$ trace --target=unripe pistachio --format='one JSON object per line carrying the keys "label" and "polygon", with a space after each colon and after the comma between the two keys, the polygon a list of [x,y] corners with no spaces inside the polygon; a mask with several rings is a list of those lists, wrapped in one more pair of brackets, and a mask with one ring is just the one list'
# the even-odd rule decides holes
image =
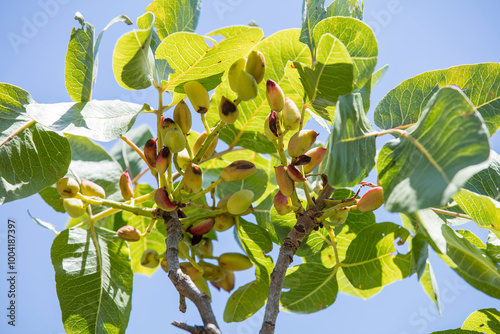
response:
{"label": "unripe pistachio", "polygon": [[141,235],[139,231],[134,227],[129,225],[126,225],[117,230],[117,236],[126,241],[133,242],[139,241],[141,239]]}
{"label": "unripe pistachio", "polygon": [[227,230],[233,226],[234,226],[235,222],[235,217],[231,215],[227,214],[220,214],[222,215],[217,215],[214,219],[215,223],[214,225],[214,229],[219,232],[222,232]]}
{"label": "unripe pistachio", "polygon": [[273,201],[274,206],[279,215],[285,215],[292,211],[291,207],[289,205],[289,199],[280,192],[282,191],[278,191],[278,193],[274,196]]}
{"label": "unripe pistachio", "polygon": [[157,166],[156,165],[157,153],[157,139],[149,139],[146,143],[144,149],[144,154],[148,163],[153,167]]}
{"label": "unripe pistachio", "polygon": [[227,208],[230,214],[235,215],[240,215],[244,213],[250,206],[254,198],[254,194],[251,190],[243,189],[233,194],[230,198],[227,203]]}
{"label": "unripe pistachio", "polygon": [[258,85],[263,79],[265,74],[266,66],[265,58],[261,51],[252,51],[248,56],[247,63],[246,61],[245,71],[253,76]]}
{"label": "unripe pistachio", "polygon": [[202,276],[207,280],[216,282],[224,278],[225,276],[223,269],[221,267],[205,262],[201,262],[199,264],[201,268],[202,266],[203,272]]}
{"label": "unripe pistachio", "polygon": [[75,218],[81,217],[84,214],[86,210],[86,206],[80,199],[74,198],[64,198],[63,201],[63,207],[70,217]]}
{"label": "unripe pistachio", "polygon": [[242,71],[238,76],[237,83],[237,88],[238,98],[242,100],[242,101],[246,101],[250,100],[254,98],[258,95],[258,90],[257,83],[252,75],[246,72]]}
{"label": "unripe pistachio", "polygon": [[168,266],[166,258],[163,258],[160,263],[161,268],[167,273],[169,272],[168,267]]}
{"label": "unripe pistachio", "polygon": [[224,269],[232,271],[240,271],[248,269],[252,267],[252,263],[249,258],[245,255],[238,253],[225,253],[220,255],[218,259],[219,266]]}
{"label": "unripe pistachio", "polygon": [[177,153],[183,150],[186,146],[186,141],[185,136],[182,132],[178,127],[173,127],[168,130],[163,138],[164,142],[164,145],[167,146],[172,153]]}
{"label": "unripe pistachio", "polygon": [[161,136],[161,138],[164,138],[168,130],[177,126],[175,122],[170,118],[166,118],[162,116],[161,115],[160,128],[160,132],[159,136]]}
{"label": "unripe pistachio", "polygon": [[190,162],[191,162],[188,151],[185,149],[183,150],[177,154],[177,162],[179,166],[182,170],[185,170]]}
{"label": "unripe pistachio", "polygon": [[185,170],[185,173],[183,178],[184,190],[189,193],[196,193],[200,191],[202,187],[203,179],[202,172],[201,168],[197,165],[190,162]]}
{"label": "unripe pistachio", "polygon": [[195,268],[191,263],[187,262],[183,262],[179,264],[181,271],[186,275],[187,275],[194,281],[201,277],[202,275],[202,273]]}
{"label": "unripe pistachio", "polygon": [[184,84],[184,89],[192,105],[196,112],[203,114],[207,112],[209,108],[210,102],[208,92],[204,86],[200,82],[196,81],[191,81]]}
{"label": "unripe pistachio", "polygon": [[230,88],[235,92],[237,92],[237,80],[240,73],[240,72],[244,71],[246,63],[247,62],[246,58],[240,58],[232,64],[228,71],[228,77]]}
{"label": "unripe pistachio", "polygon": [[157,252],[153,250],[148,249],[143,252],[143,253],[141,257],[141,265],[145,267],[152,268],[156,268],[159,264],[160,263],[159,259],[159,255]]}
{"label": "unripe pistachio", "polygon": [[310,163],[311,161],[311,157],[307,155],[300,155],[299,157],[295,158],[292,162],[293,165],[297,166],[306,165]]}
{"label": "unripe pistachio", "polygon": [[204,238],[203,238],[201,243],[199,244],[198,248],[200,253],[204,256],[210,257],[213,256],[213,244],[211,240],[212,239]]}
{"label": "unripe pistachio", "polygon": [[173,117],[175,122],[179,127],[184,134],[186,134],[190,131],[192,124],[192,118],[191,113],[188,106],[187,105],[184,101],[185,100],[181,100],[176,106],[173,112]]}
{"label": "unripe pistachio", "polygon": [[279,165],[281,166],[275,167],[275,175],[278,186],[281,192],[284,196],[289,197],[293,194],[295,187],[294,181],[291,179],[286,171],[285,166]]}
{"label": "unripe pistachio", "polygon": [[292,130],[290,131],[296,130],[299,126],[301,118],[301,114],[297,106],[292,100],[287,97],[285,100],[284,106],[282,112],[282,119],[283,127],[287,130]]}
{"label": "unripe pistachio", "polygon": [[333,214],[329,217],[329,219],[324,221],[325,223],[326,224],[330,226],[338,226],[344,223],[345,223],[346,220],[348,216],[349,212],[345,210],[341,210]]}
{"label": "unripe pistachio", "polygon": [[189,227],[186,231],[190,233],[194,236],[201,236],[207,233],[211,230],[214,225],[214,219],[212,218],[207,218],[207,219],[200,221]]}
{"label": "unripe pistachio", "polygon": [[310,157],[311,159],[309,163],[305,165],[304,166],[304,173],[308,174],[309,173],[310,173],[320,164],[324,157],[326,153],[327,149],[323,147],[315,147],[306,152],[305,155]]}
{"label": "unripe pistachio", "polygon": [[176,210],[177,206],[176,204],[171,202],[168,195],[167,191],[163,188],[158,188],[155,192],[154,199],[157,206],[161,209],[165,211],[171,211]]}
{"label": "unripe pistachio", "polygon": [[366,192],[357,203],[357,209],[363,212],[368,212],[373,211],[379,208],[384,202],[383,191],[383,187],[374,187]]}
{"label": "unripe pistachio", "polygon": [[91,181],[85,179],[81,179],[80,185],[81,189],[81,193],[86,196],[105,198],[105,191],[102,187],[95,183]]}
{"label": "unripe pistachio", "polygon": [[288,153],[293,159],[306,153],[315,141],[318,135],[319,134],[312,130],[302,130],[295,133],[290,139],[288,145]]}
{"label": "unripe pistachio", "polygon": [[253,163],[245,160],[237,160],[232,163],[221,171],[221,178],[225,181],[235,181],[242,180],[256,173],[258,170]]}
{"label": "unripe pistachio", "polygon": [[233,272],[229,270],[223,270],[225,275],[225,277],[217,282],[215,282],[211,281],[211,284],[219,290],[221,288],[228,292],[232,291],[234,288],[235,280],[235,276]]}
{"label": "unripe pistachio", "polygon": [[[201,148],[204,143],[204,142],[208,136],[207,132],[206,131],[202,133],[201,133],[193,145],[193,154],[197,155],[197,153]],[[205,159],[209,157],[215,150],[218,140],[219,135],[216,135],[203,157],[203,159]]]}
{"label": "unripe pistachio", "polygon": [[229,194],[220,199],[217,205],[217,208],[220,209],[227,209],[227,204],[232,195],[233,194]]}
{"label": "unripe pistachio", "polygon": [[66,177],[61,179],[56,183],[56,187],[57,191],[62,198],[71,198],[76,196],[80,189],[80,186],[77,181],[71,178]]}
{"label": "unripe pistachio", "polygon": [[165,145],[158,155],[157,158],[155,165],[156,165],[156,169],[160,174],[165,173],[167,169],[171,162],[171,153],[168,147],[166,146]]}
{"label": "unripe pistachio", "polygon": [[268,102],[271,108],[271,109],[275,110],[279,112],[284,108],[285,98],[284,94],[281,88],[277,83],[272,80],[268,79],[266,83],[266,94]]}
{"label": "unripe pistachio", "polygon": [[264,123],[264,133],[268,140],[272,141],[276,141],[277,140],[279,136],[277,131],[278,125],[279,127],[279,122],[277,118],[277,114],[275,110],[272,110],[270,114],[267,117]]}
{"label": "unripe pistachio", "polygon": [[238,108],[235,103],[223,96],[220,103],[219,108],[219,116],[222,121],[228,124],[233,124],[237,119],[239,115],[239,111]]}
{"label": "unripe pistachio", "polygon": [[119,181],[119,187],[123,198],[127,201],[129,200],[133,197],[134,193],[132,180],[128,172],[128,170],[125,170],[121,175]]}
{"label": "unripe pistachio", "polygon": [[307,181],[307,177],[306,179],[299,170],[293,165],[289,165],[286,169],[288,175],[293,181],[298,182],[303,182]]}

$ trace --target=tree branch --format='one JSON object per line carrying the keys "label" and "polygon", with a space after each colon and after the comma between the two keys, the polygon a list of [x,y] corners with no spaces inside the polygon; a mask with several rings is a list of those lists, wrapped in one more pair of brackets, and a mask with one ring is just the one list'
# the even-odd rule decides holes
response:
{"label": "tree branch", "polygon": [[276,321],[279,311],[279,302],[286,272],[289,266],[293,262],[293,257],[300,246],[303,239],[309,235],[318,224],[316,219],[322,215],[322,210],[324,206],[324,200],[330,197],[335,189],[327,183],[326,177],[323,178],[324,187],[316,201],[315,206],[311,207],[306,211],[301,211],[296,214],[297,222],[285,239],[280,249],[279,255],[273,271],[271,275],[271,282],[269,291],[269,295],[266,307],[265,314],[260,334],[270,334],[274,333]]}
{"label": "tree branch", "polygon": [[219,329],[214,325],[210,324],[206,326],[192,326],[179,322],[175,321],[171,324],[178,328],[182,329],[190,333],[195,334],[219,334],[221,333]]}
{"label": "tree branch", "polygon": [[180,295],[188,298],[194,303],[198,310],[203,321],[204,327],[197,326],[192,329],[201,328],[205,330],[204,332],[189,330],[183,327],[176,326],[187,330],[193,333],[220,333],[216,319],[211,306],[210,298],[197,287],[190,278],[181,271],[178,258],[179,253],[178,244],[182,241],[184,236],[183,231],[183,227],[178,217],[177,211],[168,212],[157,209],[157,218],[164,219],[167,232],[166,247],[167,245],[166,256],[168,271],[168,276],[178,291]]}

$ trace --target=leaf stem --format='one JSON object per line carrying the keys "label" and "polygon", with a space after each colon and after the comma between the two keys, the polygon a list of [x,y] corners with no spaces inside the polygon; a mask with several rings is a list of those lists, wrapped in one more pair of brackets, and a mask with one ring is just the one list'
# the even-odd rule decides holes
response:
{"label": "leaf stem", "polygon": [[219,179],[216,181],[211,183],[207,188],[188,198],[182,200],[181,203],[186,203],[191,202],[203,196],[210,191],[223,182],[223,179]]}
{"label": "leaf stem", "polygon": [[335,256],[336,264],[335,264],[336,266],[340,264],[340,262],[337,247],[337,243],[335,233],[332,228],[328,228],[328,232],[334,252]]}
{"label": "leaf stem", "polygon": [[133,184],[137,184],[138,180],[143,176],[144,176],[146,172],[150,170],[149,166],[148,168],[147,168],[138,174],[132,181]]}
{"label": "leaf stem", "polygon": [[[95,205],[101,205],[106,206],[117,209],[131,212],[135,214],[135,215],[139,215],[149,217],[155,217],[155,209],[147,208],[143,208],[131,205],[126,202],[116,202],[111,200],[103,199],[97,197],[93,197],[85,196],[81,194],[77,194],[76,198],[78,198],[90,204]],[[88,221],[90,222],[94,222],[97,216],[95,216]],[[135,203],[138,203],[139,198],[135,199]]]}
{"label": "leaf stem", "polygon": [[446,215],[453,216],[470,220],[474,220],[471,217],[465,214],[458,213],[446,210],[435,208],[430,208],[432,211]]}
{"label": "leaf stem", "polygon": [[185,218],[181,218],[180,220],[184,228],[188,228],[193,223],[203,219],[210,218],[217,216],[221,214],[227,213],[229,211],[226,209],[219,209],[215,210],[203,213]]}
{"label": "leaf stem", "polygon": [[0,147],[7,143],[9,141],[13,138],[18,134],[27,128],[36,123],[36,121],[32,120],[23,126],[18,129],[10,135],[2,142],[0,143]]}
{"label": "leaf stem", "polygon": [[129,139],[122,135],[120,138],[126,143],[142,158],[149,168],[149,169],[153,170],[154,168],[154,167],[150,165],[145,156],[143,152],[140,148],[136,146],[136,144],[129,140]]}
{"label": "leaf stem", "polygon": [[145,232],[143,233],[141,233],[141,237],[147,237],[149,235],[157,220],[158,219],[152,218]]}
{"label": "leaf stem", "polygon": [[207,135],[211,133],[211,131],[206,119],[205,113],[201,113],[203,114],[200,114],[202,122],[204,126],[207,133]]}

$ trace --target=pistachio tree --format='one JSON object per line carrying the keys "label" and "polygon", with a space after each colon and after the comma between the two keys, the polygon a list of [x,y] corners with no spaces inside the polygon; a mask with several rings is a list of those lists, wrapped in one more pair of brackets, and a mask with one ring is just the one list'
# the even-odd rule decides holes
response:
{"label": "pistachio tree", "polygon": [[[492,63],[459,66],[423,73],[405,81],[387,93],[374,110],[374,126],[367,117],[371,91],[382,78],[388,67],[377,68],[378,45],[372,29],[364,23],[362,1],[336,0],[326,7],[322,0],[304,0],[302,28],[283,30],[267,37],[258,26],[245,25],[222,28],[203,35],[195,33],[202,1],[154,0],[135,21],[136,27],[116,40],[112,68],[117,84],[128,90],[156,89],[159,102],[155,105],[92,99],[98,64],[98,52],[103,33],[114,23],[134,24],[127,16],[116,17],[96,36],[94,27],[77,12],[65,59],[65,84],[72,103],[37,104],[27,91],[7,83],[0,84],[0,115],[3,120],[0,141],[0,204],[39,194],[52,209],[70,215],[66,229],[58,232],[53,225],[34,217],[34,221],[55,233],[51,254],[64,328],[69,333],[125,333],[131,310],[132,286],[135,273],[150,275],[157,270],[163,270],[177,290],[180,313],[186,311],[188,297],[200,313],[202,324],[172,323],[190,333],[220,333],[219,323],[211,305],[211,295],[221,289],[231,293],[222,318],[225,322],[241,322],[264,308],[265,313],[260,333],[274,333],[280,308],[299,313],[313,313],[333,305],[339,292],[367,298],[377,294],[382,287],[415,274],[438,309],[438,288],[428,256],[431,248],[468,284],[491,297],[500,298],[500,157],[490,149],[490,138],[500,126],[500,64]],[[495,309],[475,311],[460,330],[467,332],[497,331],[499,315]],[[232,232],[241,249],[221,254],[217,249],[217,235]],[[486,242],[468,230],[449,227],[471,220],[490,232]],[[400,213],[402,222],[378,222],[374,211],[383,206],[386,211]],[[256,280],[236,288],[235,274],[254,267]],[[140,113],[149,113],[156,117],[156,127],[133,126]],[[314,121],[330,133],[326,143],[317,142],[317,132],[307,127]],[[199,119],[205,129],[201,134],[192,130],[193,119]],[[106,152],[97,142],[122,141]],[[377,137],[392,136],[377,153]],[[374,169],[377,175],[376,185],[365,180]],[[400,254],[395,245],[406,245],[410,252]],[[280,253],[274,260],[268,253],[276,246]],[[140,181],[148,173],[155,182]]]}

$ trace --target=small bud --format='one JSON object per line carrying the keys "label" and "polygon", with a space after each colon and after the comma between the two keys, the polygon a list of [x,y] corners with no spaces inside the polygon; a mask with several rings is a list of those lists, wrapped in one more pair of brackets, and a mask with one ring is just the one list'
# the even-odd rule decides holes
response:
{"label": "small bud", "polygon": [[215,217],[214,220],[215,221],[214,228],[216,231],[221,232],[225,231],[232,227],[235,223],[235,219],[234,216],[227,214],[222,214]]}
{"label": "small bud", "polygon": [[274,196],[273,201],[273,203],[275,208],[279,215],[285,215],[292,211],[292,210],[289,205],[289,201],[288,197],[284,196],[280,191]]}
{"label": "small bud", "polygon": [[129,200],[133,197],[134,193],[132,180],[128,172],[128,170],[125,170],[121,175],[119,181],[119,187],[123,198],[127,201]]}
{"label": "small bud", "polygon": [[225,181],[235,181],[242,180],[256,173],[258,170],[253,163],[245,160],[237,160],[232,163],[221,171],[221,178]]}
{"label": "small bud", "polygon": [[203,179],[202,172],[201,168],[197,165],[190,162],[185,170],[185,173],[183,178],[184,190],[189,193],[196,193],[200,191],[202,187]]}
{"label": "small bud", "polygon": [[366,192],[357,203],[357,207],[359,211],[366,212],[370,212],[375,210],[379,208],[384,202],[383,191],[383,187],[374,187]]}
{"label": "small bud", "polygon": [[192,105],[196,112],[203,114],[207,112],[209,108],[210,102],[208,92],[204,86],[200,82],[196,81],[191,81],[184,84],[184,89]]}
{"label": "small bud", "polygon": [[284,196],[289,197],[293,194],[295,187],[294,181],[290,178],[284,166],[280,165],[281,166],[275,167],[275,175],[278,186],[281,192]]}
{"label": "small bud", "polygon": [[240,72],[244,71],[246,63],[247,62],[246,58],[240,58],[232,64],[228,71],[228,77],[230,88],[235,92],[237,92],[237,80],[240,73]]}
{"label": "small bud", "polygon": [[172,153],[177,153],[183,150],[186,146],[186,141],[185,136],[182,132],[178,127],[173,127],[168,130],[165,134],[163,138],[164,142],[164,145],[167,146]]}
{"label": "small bud", "polygon": [[237,88],[238,98],[242,100],[242,101],[246,101],[250,100],[254,98],[258,95],[258,90],[257,83],[252,75],[246,72],[242,71],[238,76],[237,83]]}
{"label": "small bud", "polygon": [[306,154],[305,155],[301,155],[292,161],[292,164],[296,166],[306,165],[310,163],[311,161],[311,157]]}
{"label": "small bud", "polygon": [[[193,153],[195,156],[204,143],[204,142],[208,136],[207,132],[205,131],[205,132],[201,133],[197,139],[196,140],[193,146]],[[206,152],[203,157],[203,159],[206,159],[214,152],[217,145],[219,135],[216,135],[207,151]]]}
{"label": "small bud", "polygon": [[213,218],[210,218],[200,221],[189,227],[186,231],[190,233],[194,236],[201,236],[207,233],[211,230],[214,225],[214,220]]}
{"label": "small bud", "polygon": [[298,129],[300,122],[301,118],[301,114],[297,106],[292,100],[287,97],[285,100],[284,106],[282,112],[282,120],[283,126],[286,130],[290,130],[292,131]]}
{"label": "small bud", "polygon": [[64,198],[63,201],[63,206],[65,210],[68,214],[70,216],[73,218],[78,218],[85,214],[86,209],[86,205],[79,199],[75,198]]}
{"label": "small bud", "polygon": [[239,115],[239,111],[237,106],[230,100],[223,96],[221,100],[221,102],[219,106],[219,116],[222,121],[228,124],[233,124],[237,119]]}
{"label": "small bud", "polygon": [[252,75],[257,83],[258,85],[263,79],[265,74],[266,66],[265,58],[261,51],[253,51],[248,55],[248,59],[246,63],[245,70],[248,73]]}
{"label": "small bud", "polygon": [[191,113],[188,106],[187,105],[184,101],[185,100],[181,100],[176,106],[173,112],[173,117],[175,122],[179,127],[184,134],[186,134],[190,131],[192,124],[192,118]]}
{"label": "small bud", "polygon": [[164,188],[158,188],[155,193],[154,198],[155,202],[159,208],[165,211],[172,211],[177,208],[176,204],[171,202],[169,198],[168,194]]}
{"label": "small bud", "polygon": [[254,197],[254,193],[250,190],[243,189],[237,192],[232,195],[229,199],[227,203],[227,208],[230,214],[235,215],[240,215],[246,211],[250,206],[252,202]]}
{"label": "small bud", "polygon": [[157,153],[157,139],[149,139],[146,143],[144,149],[144,154],[148,163],[153,167],[157,166],[156,165]]}
{"label": "small bud", "polygon": [[183,150],[177,154],[177,163],[182,170],[185,170],[190,162],[191,162],[188,151],[185,149]]}
{"label": "small bud", "polygon": [[141,239],[141,235],[139,231],[134,227],[129,225],[126,225],[117,230],[117,236],[126,241],[135,242],[140,240]]}
{"label": "small bud", "polygon": [[195,268],[191,263],[187,262],[183,262],[179,264],[181,271],[186,275],[187,275],[194,281],[201,277],[202,273]]}
{"label": "small bud", "polygon": [[168,271],[168,266],[166,258],[163,258],[160,263],[161,268],[167,273],[168,273],[169,269]]}
{"label": "small bud", "polygon": [[80,185],[81,187],[81,193],[86,196],[96,197],[105,198],[105,192],[103,188],[97,184],[91,181],[85,179],[81,179]]}
{"label": "small bud", "polygon": [[171,153],[168,147],[164,146],[162,150],[160,152],[157,157],[156,163],[155,163],[157,171],[162,174],[166,172],[167,169],[171,162]]}
{"label": "small bud", "polygon": [[288,153],[293,159],[306,153],[315,141],[318,135],[319,134],[312,130],[302,130],[295,133],[290,139],[288,145]]}
{"label": "small bud", "polygon": [[212,239],[204,238],[203,238],[201,243],[199,244],[198,249],[200,253],[204,256],[211,257],[213,256],[213,244],[211,240]]}
{"label": "small bud", "polygon": [[303,182],[307,181],[307,177],[306,179],[299,170],[293,165],[289,165],[286,169],[288,175],[293,181],[298,182]]}
{"label": "small bud", "polygon": [[224,278],[225,276],[223,269],[221,267],[205,262],[201,262],[198,264],[202,267],[203,271],[203,272],[202,276],[207,280],[216,282]]}
{"label": "small bud", "polygon": [[311,158],[310,163],[304,165],[304,170],[305,174],[311,173],[321,162],[323,159],[326,153],[327,149],[323,147],[315,147],[306,152],[305,155],[310,157]]}
{"label": "small bud", "polygon": [[235,280],[235,276],[233,272],[229,270],[223,270],[225,275],[223,279],[216,282],[211,281],[211,284],[219,290],[221,288],[228,292],[232,291],[234,288]]}
{"label": "small bud", "polygon": [[155,268],[160,264],[159,257],[159,256],[157,252],[153,250],[148,249],[143,252],[143,253],[141,257],[141,265],[148,268]]}
{"label": "small bud", "polygon": [[62,198],[71,198],[76,196],[80,189],[80,186],[77,181],[71,178],[66,177],[61,179],[56,183],[56,187],[57,191]]}
{"label": "small bud", "polygon": [[252,263],[249,258],[245,255],[238,253],[225,253],[219,256],[218,261],[220,267],[226,270],[235,271],[240,271],[248,269],[252,267]]}
{"label": "small bud", "polygon": [[279,123],[276,111],[272,110],[270,114],[267,117],[264,123],[264,133],[268,140],[272,141],[276,141],[279,137],[277,129],[278,129]]}
{"label": "small bud", "polygon": [[281,88],[277,83],[272,80],[268,79],[266,83],[266,95],[270,108],[279,112],[284,108],[285,98],[284,94]]}

